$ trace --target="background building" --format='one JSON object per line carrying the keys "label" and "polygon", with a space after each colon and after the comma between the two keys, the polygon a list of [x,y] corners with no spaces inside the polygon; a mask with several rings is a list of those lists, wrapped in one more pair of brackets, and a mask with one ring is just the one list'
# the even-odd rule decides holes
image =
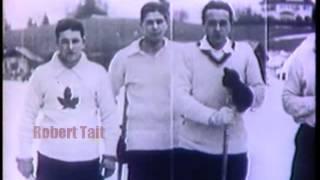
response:
{"label": "background building", "polygon": [[312,8],[314,7],[314,3],[310,0],[263,0],[260,4],[263,12],[266,12],[268,17],[271,18],[278,20],[291,20],[304,21],[311,22],[312,12]]}

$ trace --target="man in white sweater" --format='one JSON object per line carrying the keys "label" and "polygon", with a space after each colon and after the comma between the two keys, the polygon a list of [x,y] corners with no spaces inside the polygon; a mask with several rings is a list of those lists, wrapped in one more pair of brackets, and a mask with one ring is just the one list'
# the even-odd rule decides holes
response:
{"label": "man in white sweater", "polygon": [[[84,27],[80,22],[74,19],[63,19],[58,22],[55,31],[56,38],[58,49],[49,62],[37,68],[32,75],[29,84],[27,96],[25,100],[24,113],[21,120],[19,134],[19,153],[17,157],[18,169],[24,177],[30,177],[33,173],[33,165],[32,146],[35,138],[40,140],[38,152],[38,161],[36,174],[37,180],[72,180],[70,179],[92,180],[100,178],[99,168],[104,167],[107,171],[107,176],[111,175],[115,169],[115,154],[117,138],[119,134],[118,126],[115,120],[111,115],[116,108],[107,72],[102,66],[88,60],[83,50],[85,41]],[[37,114],[41,111],[43,115],[39,125],[36,125]],[[100,142],[103,140],[105,147],[103,153],[100,152]],[[98,158],[103,154],[103,159],[101,165]]]}
{"label": "man in white sweater", "polygon": [[143,34],[143,36],[115,54],[111,62],[109,71],[110,73],[113,91],[115,96],[118,96],[120,88],[125,87],[125,92],[126,106],[124,115],[127,120],[126,135],[126,155],[128,166],[129,180],[169,180],[172,174],[172,150],[174,143],[172,113],[172,98],[171,86],[172,82],[171,75],[172,63],[175,51],[174,44],[164,36],[168,28],[169,18],[169,13],[167,8],[162,4],[151,2],[144,5],[141,10],[140,24]]}
{"label": "man in white sweater", "polygon": [[[301,179],[315,180],[315,140],[316,110],[316,104],[315,106],[316,98],[316,60],[315,33],[310,34],[292,54],[287,61],[291,61],[288,74],[288,77],[284,85],[282,97],[282,101],[284,109],[288,114],[292,116],[293,120],[300,125],[295,138],[295,152],[292,164],[291,176],[290,180],[303,180]],[[314,11],[314,17],[315,15],[315,9]]]}
{"label": "man in white sweater", "polygon": [[242,115],[248,108],[255,108],[261,105],[264,98],[264,83],[262,79],[259,67],[258,62],[250,45],[244,42],[237,42],[233,41],[228,37],[232,28],[233,18],[233,11],[229,4],[221,1],[211,1],[202,9],[202,21],[205,32],[205,36],[197,43],[191,43],[185,46],[185,51],[183,61],[176,60],[174,81],[174,106],[181,121],[181,125],[175,129],[178,135],[178,147],[180,147],[176,154],[176,167],[175,171],[177,179],[194,180],[221,179],[221,174],[223,154],[223,137],[224,127],[227,126],[228,146],[227,152],[228,154],[227,180],[245,180],[247,171],[247,136]]}

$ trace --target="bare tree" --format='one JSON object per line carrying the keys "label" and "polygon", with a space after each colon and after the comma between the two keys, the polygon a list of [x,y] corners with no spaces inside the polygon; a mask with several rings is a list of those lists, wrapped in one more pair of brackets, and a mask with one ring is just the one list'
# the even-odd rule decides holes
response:
{"label": "bare tree", "polygon": [[11,26],[8,22],[6,18],[4,20],[4,30],[7,31],[11,30]]}
{"label": "bare tree", "polygon": [[169,10],[170,6],[170,3],[166,0],[160,0],[158,1],[162,4]]}
{"label": "bare tree", "polygon": [[36,25],[34,21],[30,16],[27,23],[27,27],[29,28],[37,26]]}
{"label": "bare tree", "polygon": [[174,12],[173,19],[180,22],[185,22],[188,18],[189,17],[187,12],[185,10],[181,9],[179,10],[177,10]]}
{"label": "bare tree", "polygon": [[107,11],[103,10],[102,8],[98,7],[96,1],[94,0],[85,0],[85,1],[84,5],[79,5],[74,14],[74,17],[80,19],[84,19],[89,18],[93,15],[107,15]]}
{"label": "bare tree", "polygon": [[47,15],[48,14],[44,14],[43,21],[42,19],[42,24],[40,25],[45,26],[51,24],[49,23],[49,19]]}

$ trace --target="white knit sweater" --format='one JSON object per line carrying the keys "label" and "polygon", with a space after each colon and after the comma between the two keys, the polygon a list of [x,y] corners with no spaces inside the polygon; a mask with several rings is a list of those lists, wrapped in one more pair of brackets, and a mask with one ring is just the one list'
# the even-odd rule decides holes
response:
{"label": "white knit sweater", "polygon": [[173,148],[175,143],[174,126],[173,116],[172,87],[172,62],[177,58],[176,54],[182,54],[176,51],[176,43],[165,39],[165,45],[153,56],[147,54],[140,49],[139,45],[140,39],[138,39],[125,48],[116,53],[111,62],[110,68],[109,70],[114,94],[117,96],[121,87],[125,87],[128,106],[126,111],[127,115],[127,150],[165,150]]}
{"label": "white knit sweater", "polygon": [[288,77],[284,85],[282,97],[283,106],[285,111],[292,116],[297,123],[304,123],[312,127],[315,127],[316,120],[315,117],[315,94],[316,96],[315,89],[316,80],[315,77],[316,68],[315,45],[315,34],[313,33],[307,37],[304,41],[287,60],[292,62],[289,69]]}
{"label": "white knit sweater", "polygon": [[[208,122],[210,116],[224,106],[230,106],[230,94],[226,88],[222,86],[223,68],[227,67],[235,69],[244,83],[250,87],[254,94],[254,100],[253,107],[257,107],[261,105],[264,98],[264,84],[261,77],[257,60],[251,47],[246,42],[236,42],[233,50],[230,39],[226,44],[221,51],[230,52],[231,56],[226,61],[219,65],[211,61],[206,55],[201,52],[201,49],[209,50],[210,47],[204,38],[200,44],[192,43],[184,46],[185,51],[183,61],[175,61],[174,92],[175,103],[174,104],[177,112],[176,116],[181,119],[181,125],[176,128],[179,139],[179,147],[203,152],[213,154],[221,154],[223,142],[223,126],[209,127]],[[236,116],[236,123],[230,127],[228,131],[229,137],[229,146],[228,153],[233,154],[247,152],[247,136],[241,113]],[[214,55],[220,52],[210,52]]]}
{"label": "white knit sweater", "polygon": [[[119,125],[116,118],[112,118],[116,108],[110,85],[109,78],[105,69],[101,66],[88,60],[83,52],[79,62],[71,69],[66,68],[61,62],[56,52],[49,62],[37,68],[32,75],[29,84],[28,93],[25,101],[23,118],[21,120],[19,134],[19,152],[18,157],[23,158],[28,158],[32,157],[32,146],[35,139],[40,139],[39,152],[49,157],[65,161],[80,161],[91,160],[98,157],[101,154],[115,155],[116,145],[120,132]],[[37,116],[40,111],[44,114],[39,126],[34,125]],[[99,143],[104,139],[105,147],[105,152],[99,152]],[[56,128],[60,131],[59,136],[52,133],[48,135],[48,130]],[[103,133],[99,132],[95,129],[101,130],[101,126],[104,128]]]}

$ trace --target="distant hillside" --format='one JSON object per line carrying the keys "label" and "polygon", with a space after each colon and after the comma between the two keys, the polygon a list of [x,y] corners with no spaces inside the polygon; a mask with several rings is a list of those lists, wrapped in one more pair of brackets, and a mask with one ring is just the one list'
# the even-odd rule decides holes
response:
{"label": "distant hillside", "polygon": [[[138,37],[140,33],[139,30],[139,25],[137,20],[125,19],[92,18],[92,19],[83,20],[86,32],[86,51],[91,53],[95,56],[100,56],[96,54],[103,54],[106,58],[110,59],[114,52],[121,48],[125,46],[134,39]],[[51,25],[35,28],[30,28],[22,30],[8,31],[4,36],[4,44],[8,47],[20,46],[24,46],[43,57],[48,59],[56,47],[56,41],[54,31],[55,25]],[[97,60],[101,62],[101,59]]]}
{"label": "distant hillside", "polygon": [[[88,53],[90,58],[108,67],[109,62],[116,51],[124,47],[134,40],[141,36],[141,33],[138,19],[91,18],[83,21],[86,31],[86,50]],[[56,48],[56,41],[54,33],[54,24],[49,26],[45,26],[34,28],[30,28],[22,30],[7,31],[4,36],[4,43],[6,47],[24,46],[48,60]],[[201,25],[197,24],[188,24],[174,21],[172,29],[172,36],[173,40],[186,42],[187,41],[197,41],[202,37],[203,33]],[[233,29],[232,37],[237,40],[256,40],[261,42],[265,41],[265,25],[235,25]],[[171,37],[168,31],[167,36]]]}
{"label": "distant hillside", "polygon": [[[301,36],[300,38],[299,35],[304,35],[308,33],[314,32],[314,29],[310,26],[287,26],[283,25],[281,26],[269,26],[268,29],[268,46],[269,50],[283,50],[291,52],[303,41],[305,37]],[[281,37],[290,36],[291,34],[292,38],[280,39],[282,40],[278,39]]]}

